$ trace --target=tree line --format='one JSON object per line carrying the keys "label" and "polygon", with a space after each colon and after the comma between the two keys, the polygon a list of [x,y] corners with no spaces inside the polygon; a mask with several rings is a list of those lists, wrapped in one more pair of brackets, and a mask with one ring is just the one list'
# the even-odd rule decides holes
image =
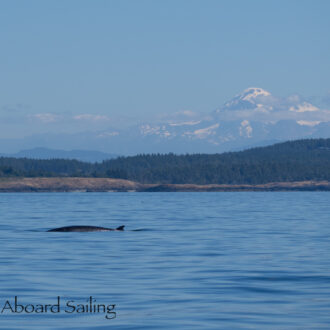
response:
{"label": "tree line", "polygon": [[55,159],[43,160],[4,157],[0,158],[0,177],[105,177],[126,179],[144,183],[163,183],[222,184],[257,184],[283,181],[326,180],[330,181],[330,139],[306,139],[279,143],[271,146],[255,148],[239,152],[230,152],[219,154],[194,154],[176,155],[172,153],[166,154],[143,154],[127,157],[121,157],[92,164],[74,160]]}

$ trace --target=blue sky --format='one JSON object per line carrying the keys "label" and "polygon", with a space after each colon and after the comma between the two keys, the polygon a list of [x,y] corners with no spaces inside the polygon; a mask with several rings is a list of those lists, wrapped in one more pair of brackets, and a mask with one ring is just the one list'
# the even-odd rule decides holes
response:
{"label": "blue sky", "polygon": [[[209,113],[248,86],[258,86],[282,97],[295,93],[308,97],[326,97],[330,89],[330,1],[315,0],[263,1],[162,0],[117,1],[91,0],[1,0],[0,5],[0,118],[8,125],[34,114],[71,114],[77,116],[89,114],[98,116],[146,118],[151,115],[176,112],[186,110]],[[27,125],[22,123],[21,129],[28,130]]]}

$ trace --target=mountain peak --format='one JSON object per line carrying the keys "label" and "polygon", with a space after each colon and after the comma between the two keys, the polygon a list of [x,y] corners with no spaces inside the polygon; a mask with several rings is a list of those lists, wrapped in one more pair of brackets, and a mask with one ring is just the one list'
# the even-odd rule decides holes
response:
{"label": "mountain peak", "polygon": [[251,101],[257,97],[262,96],[270,96],[271,94],[271,93],[261,88],[254,87],[250,87],[250,88],[245,89],[242,93],[238,95],[242,100]]}
{"label": "mountain peak", "polygon": [[246,89],[241,93],[236,95],[233,99],[228,102],[224,104],[223,109],[228,110],[233,110],[252,109],[256,107],[259,102],[257,102],[259,97],[267,97],[271,96],[271,93],[261,88],[257,87],[251,87]]}

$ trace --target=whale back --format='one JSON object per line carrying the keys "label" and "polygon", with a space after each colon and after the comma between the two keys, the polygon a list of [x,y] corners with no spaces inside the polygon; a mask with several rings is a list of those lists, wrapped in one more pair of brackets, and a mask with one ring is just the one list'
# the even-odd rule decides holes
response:
{"label": "whale back", "polygon": [[61,227],[49,230],[47,231],[50,232],[90,232],[111,231],[123,231],[125,226],[120,226],[115,229],[102,227],[94,226],[67,226],[65,227]]}

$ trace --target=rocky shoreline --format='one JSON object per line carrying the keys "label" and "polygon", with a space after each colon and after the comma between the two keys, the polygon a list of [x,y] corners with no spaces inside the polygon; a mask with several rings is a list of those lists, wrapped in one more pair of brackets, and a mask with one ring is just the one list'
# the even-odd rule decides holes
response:
{"label": "rocky shoreline", "polygon": [[88,178],[68,177],[46,178],[0,178],[0,192],[130,192],[134,191],[139,192],[218,192],[251,191],[330,191],[330,182],[326,181],[312,181],[290,182],[278,182],[252,185],[250,184],[239,184],[235,185],[227,184],[213,184],[207,185],[185,184],[143,184],[136,182],[127,180],[106,178]]}

